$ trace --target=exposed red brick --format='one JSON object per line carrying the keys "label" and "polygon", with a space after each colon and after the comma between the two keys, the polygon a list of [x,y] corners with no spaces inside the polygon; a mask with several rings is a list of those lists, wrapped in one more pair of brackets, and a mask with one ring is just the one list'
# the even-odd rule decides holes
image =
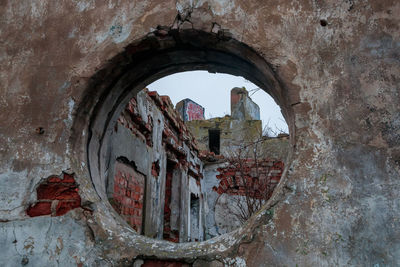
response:
{"label": "exposed red brick", "polygon": [[157,162],[153,162],[152,165],[151,172],[153,176],[157,177],[159,176],[160,168],[158,160]]}
{"label": "exposed red brick", "polygon": [[45,183],[40,185],[37,189],[37,196],[38,200],[45,199],[76,199],[80,198],[78,193],[77,190],[78,190],[77,186],[73,184],[53,183]]}
{"label": "exposed red brick", "polygon": [[222,187],[218,187],[217,190],[218,194],[221,194],[225,192],[225,191]]}
{"label": "exposed red brick", "polygon": [[[234,162],[229,166],[225,168],[218,168],[219,173],[216,177],[220,180],[218,187],[214,187],[213,190],[218,192],[218,194],[226,193],[236,195],[242,195],[249,194],[253,197],[260,198],[269,198],[274,188],[280,180],[283,171],[284,165],[282,161],[270,161],[266,159],[259,161],[257,165],[255,163],[253,159],[246,159],[241,161],[241,164]],[[234,184],[233,177],[235,177],[235,182]]]}
{"label": "exposed red brick", "polygon": [[62,182],[67,183],[75,183],[75,180],[73,176],[69,174],[65,173],[64,173]]}
{"label": "exposed red brick", "polygon": [[51,202],[36,202],[27,209],[26,213],[31,217],[33,217],[45,215],[50,215],[51,213]]}
{"label": "exposed red brick", "polygon": [[[77,208],[81,206],[81,199],[78,192],[79,190],[74,178],[73,175],[63,173],[63,179],[57,176],[52,176],[47,179],[40,184],[37,189],[37,197],[38,201],[30,206],[26,211],[27,215],[32,217],[53,214],[51,215],[59,216],[63,215],[72,209]],[[58,201],[55,213],[52,214],[52,209],[51,211],[52,203]]]}
{"label": "exposed red brick", "polygon": [[142,196],[139,194],[134,194],[133,199],[137,201],[139,201],[140,200]]}
{"label": "exposed red brick", "polygon": [[80,207],[81,203],[81,202],[80,198],[76,200],[64,201],[60,201],[57,206],[56,209],[56,216],[60,216],[65,214],[69,211],[76,208]]}
{"label": "exposed red brick", "polygon": [[139,233],[141,233],[142,225],[143,204],[144,188],[145,177],[134,169],[132,166],[117,161],[115,167],[114,188],[113,197],[110,202],[114,208],[131,226],[135,230]]}
{"label": "exposed red brick", "polygon": [[118,183],[115,183],[114,186],[114,194],[119,194],[120,190],[119,185],[118,187]]}
{"label": "exposed red brick", "polygon": [[48,178],[48,182],[54,183],[58,183],[62,181],[61,178],[60,178],[57,176],[53,176]]}

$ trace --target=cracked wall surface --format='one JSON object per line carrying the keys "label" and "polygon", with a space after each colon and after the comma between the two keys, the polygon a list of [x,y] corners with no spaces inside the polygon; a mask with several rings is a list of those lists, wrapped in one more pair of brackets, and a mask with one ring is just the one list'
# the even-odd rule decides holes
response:
{"label": "cracked wall surface", "polygon": [[[0,266],[17,266],[24,264],[35,266],[71,265],[104,266],[127,265],[154,257],[165,260],[178,260],[194,266],[306,266],[359,265],[400,266],[400,223],[398,217],[400,206],[400,165],[399,24],[400,4],[395,0],[343,1],[282,1],[278,3],[252,0],[146,1],[110,1],[102,3],[93,1],[69,1],[61,2],[38,0],[29,2],[2,1],[0,5],[0,160]],[[235,232],[198,243],[175,244],[139,236],[121,222],[104,199],[105,185],[97,185],[95,169],[88,169],[87,140],[103,136],[104,132],[95,130],[100,120],[91,120],[93,113],[104,120],[110,119],[96,103],[125,99],[121,89],[124,83],[123,68],[134,68],[141,58],[134,56],[142,49],[159,51],[169,46],[174,47],[205,45],[204,60],[195,66],[219,61],[216,51],[221,48],[234,49],[236,41],[244,44],[233,57],[259,63],[247,65],[270,75],[267,79],[274,85],[264,87],[280,105],[289,124],[291,145],[290,160],[275,193],[266,207]],[[25,211],[37,199],[36,188],[44,179],[63,172],[74,173],[81,200],[93,213],[78,207],[59,217],[44,216],[30,218]],[[184,65],[173,65],[151,77],[158,78],[171,72],[187,70]],[[244,75],[260,85],[262,77],[252,70]],[[205,43],[189,41],[197,36],[212,36]],[[235,66],[219,67],[237,76],[246,69],[235,72]],[[267,64],[263,65],[245,50],[255,51]],[[166,67],[165,57],[153,63]],[[189,60],[194,50],[190,52],[179,57]]]}

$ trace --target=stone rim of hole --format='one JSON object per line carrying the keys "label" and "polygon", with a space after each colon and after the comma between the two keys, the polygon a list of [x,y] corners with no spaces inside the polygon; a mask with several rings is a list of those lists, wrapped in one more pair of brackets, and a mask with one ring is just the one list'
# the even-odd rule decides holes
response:
{"label": "stone rim of hole", "polygon": [[[169,259],[180,258],[186,258],[191,259],[202,256],[216,257],[215,252],[222,253],[230,250],[252,237],[251,231],[262,221],[262,217],[273,218],[268,207],[277,202],[285,191],[284,187],[287,171],[290,166],[295,142],[294,129],[294,113],[293,108],[288,102],[289,97],[282,82],[266,60],[249,46],[233,38],[222,38],[217,34],[191,29],[186,30],[170,30],[168,34],[161,37],[154,33],[150,33],[141,39],[128,45],[122,53],[117,55],[93,76],[86,90],[85,95],[77,110],[77,115],[73,125],[73,131],[81,134],[70,139],[71,147],[86,147],[86,154],[74,151],[71,156],[73,162],[77,162],[77,158],[86,159],[79,166],[82,170],[82,174],[90,177],[98,199],[97,205],[105,207],[96,211],[107,218],[96,216],[100,219],[115,220],[121,236],[130,237],[123,242],[125,249],[136,248],[138,255],[159,255]],[[109,130],[131,97],[147,85],[160,78],[174,73],[188,70],[205,70],[242,76],[251,81],[268,93],[278,102],[289,127],[290,139],[290,146],[286,165],[281,180],[270,199],[258,213],[249,219],[245,225],[234,231],[206,241],[177,244],[162,240],[150,239],[132,232],[127,224],[116,212],[108,201],[106,193],[104,177],[106,160],[106,148],[109,140]],[[148,244],[145,246],[139,246],[135,244]]]}

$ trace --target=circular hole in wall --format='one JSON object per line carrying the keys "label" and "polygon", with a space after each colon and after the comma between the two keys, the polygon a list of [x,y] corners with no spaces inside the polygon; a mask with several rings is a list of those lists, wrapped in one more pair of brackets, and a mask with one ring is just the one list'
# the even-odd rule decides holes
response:
{"label": "circular hole in wall", "polygon": [[260,88],[242,77],[225,74],[212,74],[205,71],[192,71],[170,75],[153,82],[131,99],[116,122],[111,139],[107,192],[108,198],[114,208],[129,224],[138,233],[151,237],[176,242],[203,241],[234,230],[239,227],[261,208],[271,196],[282,175],[288,148],[288,129],[279,107],[269,95]]}
{"label": "circular hole in wall", "polygon": [[[156,197],[149,201],[144,200],[152,194],[151,188],[157,185],[165,188],[166,180],[157,178],[166,177],[169,169],[174,173],[172,163],[184,159],[187,173],[196,174],[197,165],[194,159],[194,168],[188,164],[187,151],[175,145],[174,135],[159,127],[157,131],[151,131],[163,121],[156,116],[144,117],[134,123],[141,129],[130,129],[128,123],[120,127],[121,114],[130,110],[129,116],[136,112],[131,102],[143,88],[155,81],[170,74],[192,70],[205,70],[211,73],[225,73],[243,77],[271,95],[280,106],[291,133],[290,141],[293,145],[293,112],[291,106],[287,104],[287,96],[269,65],[253,50],[241,42],[215,34],[192,30],[172,31],[159,37],[153,34],[128,46],[122,54],[118,55],[92,78],[84,100],[78,110],[77,120],[74,126],[75,130],[87,131],[87,160],[91,178],[97,193],[105,204],[109,203],[110,193],[115,191],[117,187],[111,184],[119,167],[121,171],[119,182],[130,189],[128,194],[125,187],[124,194],[139,200],[136,205],[142,208],[142,213],[130,209],[124,212],[131,215],[129,223],[136,226],[136,231],[152,238],[163,238],[164,226],[155,220],[163,220],[163,216],[155,217],[153,213],[161,212],[145,206],[158,201],[163,202],[163,198]],[[115,132],[121,132],[120,128],[135,132],[147,146],[143,151],[137,149],[132,152],[144,155],[148,149],[155,151],[154,155],[145,159],[143,166],[128,157],[112,153]],[[180,257],[208,252],[199,248],[210,246],[201,241],[194,246],[188,246],[186,250],[175,250],[170,246],[168,257]],[[189,219],[191,210],[201,209],[198,198],[201,193],[193,190],[185,194],[186,201],[180,201],[180,207],[185,206]],[[153,145],[153,134],[165,139],[164,145],[176,151],[175,160],[168,160],[168,155]],[[145,250],[146,246],[136,247],[139,254],[165,255],[164,247],[156,246],[148,239],[136,239],[153,246],[151,252]],[[165,99],[156,94],[145,94],[162,109],[166,108]],[[130,188],[126,179],[122,175],[124,171],[137,178],[137,182]],[[232,234],[229,239],[230,244],[235,243],[241,236]],[[179,123],[172,118],[169,123],[177,125],[171,127],[179,133]],[[179,232],[180,236],[189,236],[190,226]],[[227,240],[220,239],[211,246],[218,246]],[[123,142],[119,142],[123,149],[133,150]],[[196,241],[196,239],[183,238],[182,241]],[[116,172],[112,164],[119,165]],[[149,185],[148,180],[158,181]],[[117,209],[118,203],[110,203]],[[191,184],[199,184],[196,179]],[[140,100],[135,99],[137,107]],[[179,179],[189,183],[191,180]],[[163,204],[158,203],[159,207],[164,208]],[[230,247],[227,243],[222,247]],[[139,227],[140,215],[142,221]],[[188,220],[185,225],[191,225]],[[148,176],[156,177],[151,180]],[[139,237],[130,236],[134,239]]]}

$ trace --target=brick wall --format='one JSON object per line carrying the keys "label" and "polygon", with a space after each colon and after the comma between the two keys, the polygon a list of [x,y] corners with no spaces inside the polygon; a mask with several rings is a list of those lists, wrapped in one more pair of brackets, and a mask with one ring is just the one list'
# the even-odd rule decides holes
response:
{"label": "brick wall", "polygon": [[33,217],[45,215],[58,216],[64,215],[69,211],[76,208],[81,207],[81,200],[80,196],[78,192],[79,188],[73,176],[69,174],[63,173],[62,176],[52,176],[47,179],[40,184],[37,189],[37,201],[29,206],[26,212],[28,216]]}
{"label": "brick wall", "polygon": [[256,198],[268,199],[271,195],[274,189],[279,182],[284,168],[284,163],[281,161],[264,159],[262,160],[255,161],[251,159],[244,159],[239,162],[237,161],[231,161],[228,167],[217,169],[219,173],[216,178],[219,179],[219,184],[213,188],[219,195],[225,193],[233,195],[247,195]]}
{"label": "brick wall", "polygon": [[117,161],[115,165],[114,188],[113,197],[110,201],[114,208],[138,233],[142,233],[143,210],[145,179],[144,175],[138,172],[130,165]]}

